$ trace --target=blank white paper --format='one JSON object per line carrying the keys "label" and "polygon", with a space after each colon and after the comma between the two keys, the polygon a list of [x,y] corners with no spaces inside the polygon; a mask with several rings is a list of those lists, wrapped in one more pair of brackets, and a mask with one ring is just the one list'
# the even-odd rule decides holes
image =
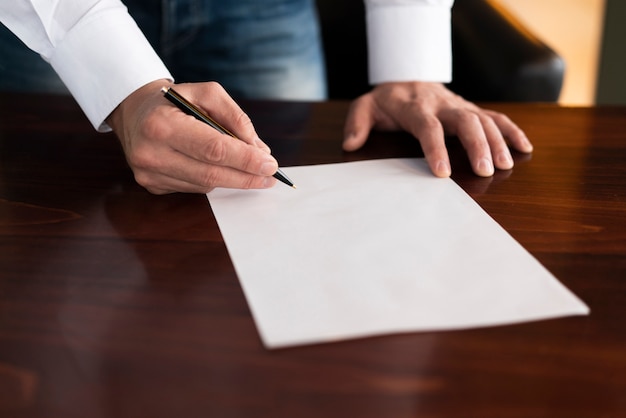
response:
{"label": "blank white paper", "polygon": [[386,159],[323,165],[290,167],[282,170],[298,185],[296,191],[280,183],[268,190],[216,189],[207,195],[216,218],[264,345],[273,348],[401,332],[446,330],[499,325],[589,313],[588,307],[566,288],[501,227],[452,180],[433,177],[423,159]]}

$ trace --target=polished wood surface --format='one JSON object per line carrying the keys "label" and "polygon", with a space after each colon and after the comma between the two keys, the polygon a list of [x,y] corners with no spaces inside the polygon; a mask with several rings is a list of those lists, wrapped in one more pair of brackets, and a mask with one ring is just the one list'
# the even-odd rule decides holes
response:
{"label": "polished wood surface", "polygon": [[[474,330],[402,334],[270,351],[263,348],[212,212],[204,196],[178,194],[154,197],[135,184],[115,136],[95,133],[71,99],[41,96],[12,97],[0,94],[0,416],[4,418],[41,417],[569,417],[626,417],[626,108],[565,108],[543,105],[496,105],[521,125],[537,147],[532,156],[515,155],[516,167],[487,179],[473,177],[459,142],[449,139],[455,180],[535,257],[591,307],[591,315]],[[283,166],[388,157],[421,156],[419,145],[405,134],[374,134],[365,149],[348,155],[340,149],[346,102],[310,104],[246,103],[245,107]]]}

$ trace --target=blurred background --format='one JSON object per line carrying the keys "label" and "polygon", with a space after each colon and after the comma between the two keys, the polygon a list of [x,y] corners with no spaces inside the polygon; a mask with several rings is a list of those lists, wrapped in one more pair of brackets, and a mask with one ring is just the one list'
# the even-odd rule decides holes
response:
{"label": "blurred background", "polygon": [[565,79],[559,100],[560,104],[569,105],[618,104],[626,104],[626,17],[626,1],[622,0],[496,0],[539,36],[552,48],[564,58],[566,63]]}

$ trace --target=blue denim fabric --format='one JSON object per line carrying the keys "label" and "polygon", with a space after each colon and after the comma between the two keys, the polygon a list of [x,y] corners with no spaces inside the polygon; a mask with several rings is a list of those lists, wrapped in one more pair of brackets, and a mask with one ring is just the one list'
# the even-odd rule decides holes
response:
{"label": "blue denim fabric", "polygon": [[[207,81],[212,80],[220,82],[234,97],[300,100],[322,100],[327,96],[323,55],[314,0],[125,0],[125,4],[152,45],[168,67],[178,82]],[[3,27],[0,33],[0,90],[64,92],[64,87],[45,62],[28,50]]]}
{"label": "blue denim fabric", "polygon": [[23,92],[41,92],[61,94],[69,94],[68,90],[49,64],[42,59],[38,54],[29,49],[14,35],[4,26],[0,24],[0,91]]}

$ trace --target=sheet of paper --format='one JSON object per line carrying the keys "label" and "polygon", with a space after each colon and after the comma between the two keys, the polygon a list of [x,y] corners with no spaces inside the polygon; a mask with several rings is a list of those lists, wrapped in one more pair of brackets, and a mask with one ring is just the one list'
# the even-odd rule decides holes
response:
{"label": "sheet of paper", "polygon": [[296,191],[279,183],[270,190],[239,190],[217,189],[207,194],[264,344],[268,348],[323,342],[398,332],[458,329],[506,324],[588,313],[590,309],[554,277],[450,179],[434,178],[423,159],[386,159],[325,165],[290,167],[282,170],[298,185]]}

